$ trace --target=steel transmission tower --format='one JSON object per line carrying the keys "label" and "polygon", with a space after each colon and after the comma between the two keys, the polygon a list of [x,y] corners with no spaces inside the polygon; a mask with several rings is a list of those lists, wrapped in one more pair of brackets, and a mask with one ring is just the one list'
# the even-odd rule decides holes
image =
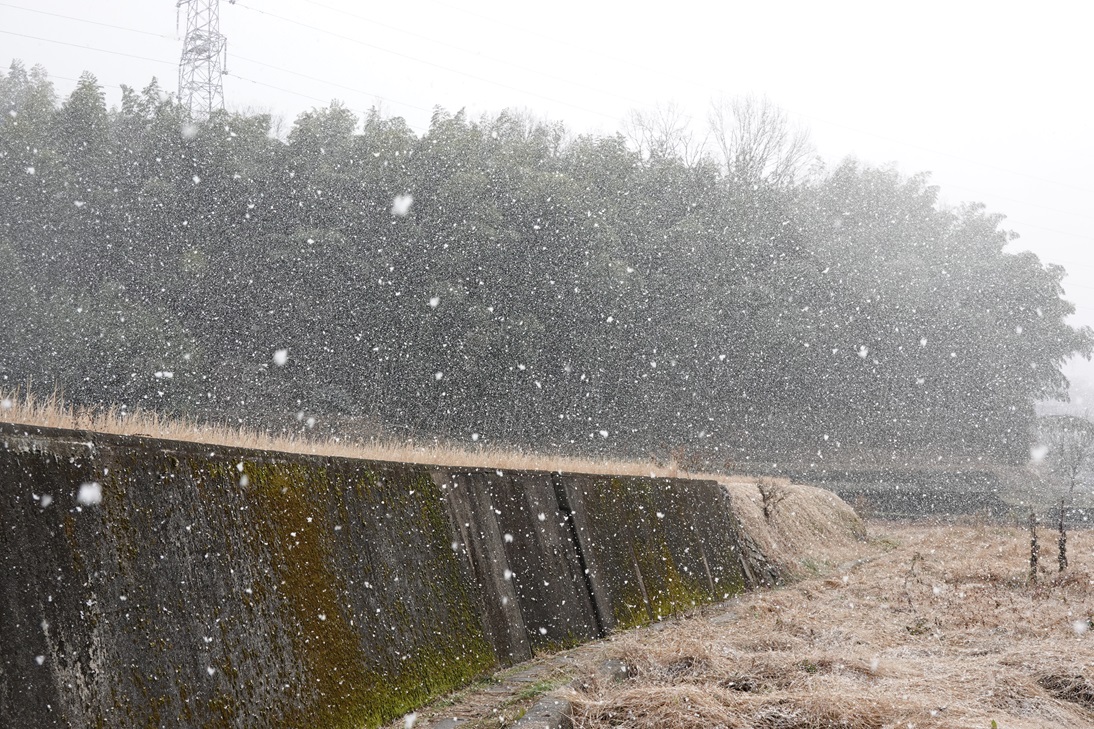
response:
{"label": "steel transmission tower", "polygon": [[226,38],[219,31],[219,0],[177,0],[177,9],[187,6],[186,32],[179,67],[178,97],[181,103],[189,110],[192,117],[198,119],[206,119],[212,111],[222,109],[224,105],[222,78],[226,59]]}

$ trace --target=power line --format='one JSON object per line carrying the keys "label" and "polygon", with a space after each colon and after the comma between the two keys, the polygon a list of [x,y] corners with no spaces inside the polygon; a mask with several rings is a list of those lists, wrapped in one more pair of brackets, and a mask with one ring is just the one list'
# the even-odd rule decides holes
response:
{"label": "power line", "polygon": [[[787,109],[788,113],[792,113],[800,117],[839,127],[894,143],[953,158],[961,161],[1020,176],[1085,192],[1084,188],[1079,187],[1058,181],[988,164],[908,142],[877,134],[873,132],[852,127]],[[403,33],[407,35],[450,47],[465,52],[470,52],[459,46],[427,37],[422,35],[345,10],[314,0],[303,0],[310,4],[368,22]],[[283,21],[296,24],[319,32],[325,33],[386,52],[391,53],[436,66],[436,64],[370,44],[362,42],[350,37],[335,33],[288,18],[264,11],[239,3],[240,6],[246,9],[265,14]],[[527,29],[509,24],[502,23],[495,18],[452,7],[440,2],[434,2],[439,6],[485,19],[499,25],[507,25],[522,32],[532,32]],[[604,91],[578,83],[571,80],[536,71],[510,63],[514,68],[529,71],[573,85],[604,93]],[[595,54],[633,68],[652,70],[630,62],[599,54]],[[515,90],[521,90],[464,72],[454,71],[464,75]],[[567,104],[583,111],[594,113],[607,118],[615,118],[611,115],[570,104]],[[1076,213],[1071,213],[1057,210],[1033,203],[1024,203],[1066,214],[1074,214],[1083,217],[1091,217]],[[538,36],[558,45],[558,40],[546,36],[540,35]],[[523,93],[531,93],[547,100],[562,103],[550,98],[531,92],[523,91]],[[619,98],[636,103],[641,103],[629,98],[616,94],[612,94]],[[587,52],[585,48],[566,43],[565,45]],[[483,56],[485,58],[499,62],[504,62],[499,59]],[[706,86],[692,85],[709,91],[711,89]],[[1012,200],[1021,203],[1022,201]]]}
{"label": "power line", "polygon": [[[177,63],[148,57],[73,43],[0,29],[0,33],[50,43],[74,47],[97,52],[148,61],[165,65],[175,66]],[[432,110],[392,99],[387,99],[378,95],[311,76],[240,56],[232,56],[237,59],[271,68],[280,72],[297,75],[310,80],[318,81],[366,95],[372,95],[383,100],[427,112]],[[251,83],[323,103],[327,103],[330,99],[323,99],[269,84],[248,79],[235,74],[225,74]],[[70,78],[53,74],[46,74],[52,77],[65,80],[76,81]],[[122,30],[128,30],[134,32],[145,32],[116,26],[109,26]],[[83,21],[77,18],[69,18],[83,22],[95,23],[93,21]],[[15,7],[4,3],[0,3],[0,6]],[[410,125],[416,129],[423,130],[423,128]],[[51,13],[44,14],[59,15]]]}
{"label": "power line", "polygon": [[[898,139],[855,127],[809,115],[789,109],[786,111],[804,119],[845,129],[856,133],[873,137],[881,140],[926,152],[951,158],[964,163],[982,167],[1033,180],[1083,192],[1087,192],[1085,188],[1055,179],[1042,177],[976,160],[929,147]],[[625,66],[652,71],[664,75],[662,71],[655,69],[649,69],[629,61],[625,61],[601,54],[595,54],[582,47],[567,43],[562,44],[556,39],[536,33],[525,28],[501,22],[495,18],[452,7],[440,2],[434,2],[439,6],[447,9],[485,19],[497,25],[513,28],[523,33],[530,33],[553,43],[575,48],[590,55],[597,55]],[[422,38],[431,42],[438,42],[465,52],[469,52],[465,49],[440,41],[436,41],[398,27],[372,20],[364,16],[334,7],[316,0],[304,0],[310,4],[373,23],[405,33],[414,37]],[[1079,213],[1070,213],[1034,203],[1023,203],[1062,213],[1082,217],[1090,217]],[[540,74],[549,78],[553,78],[575,86],[580,86],[584,88],[591,88],[568,79],[564,79],[546,74]],[[294,23],[323,32],[330,32],[311,26],[286,18],[275,16],[286,22]],[[608,118],[615,118],[610,115],[601,112],[597,112],[570,104],[573,107]],[[708,91],[713,90],[708,86],[691,83],[692,88],[700,88]],[[1040,227],[1051,232],[1058,232],[1041,226],[1030,226],[1034,227]],[[626,97],[615,95],[629,101],[635,101]],[[537,94],[533,94],[542,98],[550,98]],[[475,78],[480,78],[469,74],[465,74]],[[1021,203],[1024,201],[1012,200]],[[429,63],[424,61],[420,62]]]}
{"label": "power line", "polygon": [[[45,73],[48,78],[62,80],[72,82],[78,84],[80,83],[81,79],[49,73]],[[104,83],[97,80],[100,86],[114,88],[122,89],[127,86],[124,84]]]}
{"label": "power line", "polygon": [[252,79],[241,76],[233,72],[226,72],[228,76],[245,82],[260,86],[287,93],[321,103],[328,103],[330,100],[306,94]]}
{"label": "power line", "polygon": [[1062,264],[1084,269],[1087,270],[1094,270],[1094,267],[1091,262],[1085,261],[1070,261],[1065,259],[1061,259],[1060,262]]}
{"label": "power line", "polygon": [[[174,67],[177,63],[169,61],[132,54],[47,38],[0,29],[0,33],[23,38],[77,48],[124,57],[137,59]],[[236,74],[230,74],[226,74],[243,81],[322,103],[326,103],[330,100],[304,94],[270,84],[243,77]],[[423,127],[408,124],[411,128],[421,131],[426,131]],[[53,77],[67,80],[71,78],[50,74],[46,74]],[[277,69],[290,73],[295,73],[284,69]],[[424,110],[422,107],[412,107]]]}
{"label": "power line", "polygon": [[523,94],[534,96],[553,103],[567,106],[591,114],[618,121],[615,116],[531,91],[526,90],[443,65],[400,52],[389,49],[319,27],[311,25],[262,10],[237,2],[236,6],[292,24],[389,54],[470,78]]}
{"label": "power line", "polygon": [[427,36],[362,15],[313,0],[303,0],[310,4],[385,28],[416,38],[426,41],[433,45],[442,46],[492,62],[505,65],[513,69],[535,74],[540,76],[594,92],[601,95],[608,95],[641,107],[643,102],[618,93],[612,90],[592,86],[536,69],[514,63],[510,60],[488,55],[439,39]]}
{"label": "power line", "polygon": [[[281,87],[276,86],[237,75],[233,73],[226,73],[226,75],[241,81],[268,88],[292,95],[297,96],[322,103],[326,103],[329,100],[312,96]],[[79,83],[80,79],[56,74],[47,73],[48,78],[67,81],[75,83]],[[125,88],[127,84],[120,84],[108,83],[101,85],[113,88]],[[423,132],[427,131],[427,129],[407,123],[410,128]]]}
{"label": "power line", "polygon": [[1094,241],[1094,237],[1087,235],[1072,233],[1030,223],[1025,223],[1021,221],[1013,220],[1008,218],[1005,222],[1008,224],[1018,225],[1035,228],[1049,232],[1061,235],[1078,238],[1083,240]]}
{"label": "power line", "polygon": [[[526,35],[533,36],[561,46],[565,46],[581,52],[589,56],[596,57],[613,62],[620,66],[656,74],[675,81],[679,81],[676,77],[672,77],[661,69],[647,67],[629,60],[622,59],[556,38],[542,34],[537,30],[514,24],[504,22],[495,17],[480,14],[470,10],[448,5],[437,0],[432,0],[433,4],[453,12],[460,13],[485,20],[501,27],[507,27]],[[708,87],[698,87],[693,84],[693,88],[702,88],[709,91]],[[304,0],[316,4],[312,0]]]}
{"label": "power line", "polygon": [[[1028,177],[1031,179],[1067,187],[1081,191],[1086,192],[1084,188],[1071,185],[1054,180],[1031,175],[1030,174],[1002,168],[930,148],[882,135],[866,130],[819,118],[799,112],[787,109],[788,113],[792,113],[803,118],[846,129],[860,134],[864,134],[894,143],[907,146],[931,153],[939,154],[970,163],[983,166],[1012,174]],[[313,5],[337,12],[401,32],[405,34],[465,52],[471,52],[466,49],[456,45],[428,37],[348,11],[313,0],[304,0]],[[265,11],[250,7],[241,3],[240,6],[252,11],[262,13],[286,22],[294,23],[316,31],[329,34],[389,53],[393,53],[419,62],[437,66],[439,65],[418,58],[373,45],[314,26],[309,25]],[[18,6],[0,2],[0,6],[92,24],[162,38],[169,38],[171,37],[146,31],[94,21],[56,13]],[[535,73],[576,86],[603,93],[607,93],[633,103],[642,103],[631,98],[593,87],[578,83],[574,81],[513,64],[509,63],[512,67]],[[568,43],[563,44],[556,39],[539,34],[535,34],[550,42],[575,48],[584,52],[614,61],[620,64],[648,71],[657,71],[631,62],[600,54],[593,54],[585,48]],[[487,20],[496,24],[510,27],[527,33],[532,31],[522,27],[501,22],[494,18],[437,2],[436,4],[447,9],[463,13]],[[525,93],[533,93],[519,89],[463,72],[455,71],[464,75]],[[567,104],[575,108],[609,118],[615,118],[610,115],[574,105]],[[314,80],[321,80],[284,69],[276,68],[282,72],[291,73]],[[325,83],[364,93],[350,87],[346,87],[330,82]],[[559,103],[567,103],[536,94],[542,98]],[[1082,217],[1091,217],[1073,213],[1045,208],[1058,212],[1078,215]],[[499,62],[505,62],[500,59],[484,56],[485,58]],[[35,38],[46,42],[64,43],[60,41],[51,41],[47,39]],[[707,86],[698,86],[693,84],[694,87],[710,90]],[[99,49],[86,48],[103,52],[118,53]],[[422,109],[411,104],[406,104],[407,107]],[[1031,203],[1024,203],[1041,207],[1046,207]],[[252,60],[253,63],[262,63]],[[1011,200],[1015,202],[1023,202],[1016,200]],[[13,33],[9,33],[13,35],[20,35]]]}
{"label": "power line", "polygon": [[[825,124],[908,147],[944,156],[974,165],[1034,180],[1089,193],[1087,189],[1079,186],[1010,169],[894,138],[834,121],[828,120],[783,107],[787,112],[811,122]],[[437,0],[432,0],[433,4],[451,11],[472,16],[502,27],[507,27],[528,35],[533,35],[554,44],[566,46],[582,52],[587,55],[603,58],[624,67],[658,75],[677,84],[681,84],[681,78],[675,75],[670,75],[661,69],[648,67],[626,59],[622,59],[596,52],[582,46],[562,41],[522,26],[503,22],[496,18],[446,4]],[[694,89],[726,95],[724,89],[694,82],[684,76],[683,83]],[[315,0],[304,0],[319,5]]]}
{"label": "power line", "polygon": [[176,66],[175,62],[152,58],[143,56],[78,44],[9,31],[0,29],[0,33],[13,36],[77,48],[124,57],[142,60],[165,65]]}
{"label": "power line", "polygon": [[[317,97],[252,79],[240,76],[232,72],[226,72],[225,75],[251,84],[268,88],[304,98],[324,104],[328,103],[330,100]],[[407,123],[410,128],[423,132],[428,131],[427,129]]]}
{"label": "power line", "polygon": [[[803,118],[846,129],[850,131],[875,137],[890,142],[907,146],[931,153],[944,155],[958,160],[1025,177],[1039,181],[1058,185],[1085,192],[1085,188],[1071,185],[1054,180],[1040,177],[1017,171],[999,167],[967,158],[893,138],[877,134],[871,131],[845,125],[840,123],[822,119],[803,113],[787,109],[788,112]],[[104,23],[62,14],[14,5],[0,2],[0,6],[55,17],[101,26],[161,38],[170,38],[172,37],[147,31]],[[357,14],[312,0],[304,0],[316,6],[337,12],[404,33],[408,35],[466,52],[471,52],[459,46],[431,38]],[[583,47],[568,43],[563,43],[552,37],[535,34],[539,37],[554,43],[568,46],[593,55],[598,55],[603,58],[614,61],[620,64],[643,70],[662,72],[627,61],[602,54],[595,54]],[[569,79],[562,78],[510,63],[512,67],[535,73],[567,83],[603,93],[607,93],[633,103],[640,103],[633,99],[604,90],[577,83]],[[499,25],[507,26],[526,33],[532,33],[529,29],[511,24],[503,23],[494,18],[444,4],[436,1],[439,6],[453,11],[460,12],[492,22]],[[284,21],[298,24],[320,32],[335,34],[320,28],[304,24],[297,21],[253,8],[240,4],[242,8],[266,14]],[[1023,203],[1067,214],[1079,215],[1081,217],[1091,217],[1080,214],[1057,210],[1032,203]],[[108,52],[120,55],[128,55],[117,52],[107,51],[74,44],[67,44],[103,52]],[[610,115],[575,106],[576,108],[610,118]],[[424,63],[431,63],[405,54],[397,54]],[[397,53],[377,46],[371,46],[379,50],[391,53]],[[46,39],[36,38],[34,39],[63,44],[61,41],[53,41]],[[473,78],[493,83],[498,83],[467,74]],[[559,103],[566,103],[546,97],[539,97]],[[489,60],[501,62],[502,60],[483,56]],[[283,72],[296,73],[285,69],[276,69]],[[339,36],[355,42],[360,42],[345,36]],[[410,107],[422,109],[410,104],[405,104]],[[710,89],[709,87],[703,86],[698,88]],[[351,90],[356,90],[349,87],[342,87]],[[1013,200],[1012,201],[1021,203],[1024,201]],[[513,87],[505,86],[514,90],[518,90]],[[5,31],[12,35],[18,34]],[[34,36],[22,36],[32,38]],[[305,74],[297,74],[305,77]],[[314,80],[314,77],[306,77]],[[524,93],[534,93],[525,91]],[[262,62],[250,61],[256,63]],[[139,58],[144,57],[132,56]]]}
{"label": "power line", "polygon": [[[1094,220],[1094,215],[1091,215],[1059,209],[1040,204],[1008,197],[991,192],[992,197],[1002,200],[1028,206],[1040,208],[1052,212],[1072,216]],[[983,193],[980,191],[959,185],[951,184],[946,184],[946,190],[964,190],[979,195]]]}
{"label": "power line", "polygon": [[[416,105],[392,99],[387,99],[377,94],[287,69],[244,57],[236,56],[239,60],[267,67],[280,72],[295,75],[309,80],[316,81],[364,95],[372,96],[418,110],[425,111],[431,110]],[[46,11],[0,2],[0,7],[4,7],[78,22],[161,38],[171,38],[164,35],[142,30]],[[0,31],[6,34],[46,42],[89,50],[93,51],[165,64],[169,62],[157,59],[105,49],[8,31]],[[369,22],[435,43],[437,43],[466,52],[467,50],[455,45],[434,39],[409,31],[313,0],[304,0],[311,4]],[[297,24],[319,32],[327,33],[386,52],[393,53],[424,63],[436,66],[430,62],[359,41],[355,39],[301,23],[297,21],[253,8],[240,4],[244,8],[271,16],[283,21]],[[966,161],[975,164],[983,164],[965,158],[913,144],[896,139],[875,134],[869,131],[837,124],[829,121],[821,120],[825,123],[841,126],[855,132],[874,136],[898,144],[902,144],[933,153],[942,154],[962,161]],[[1014,199],[999,195],[992,195],[994,197],[1025,205],[1042,208],[1052,212],[1086,218],[1092,218],[1093,216],[1061,210],[1036,203]],[[1062,235],[1079,238],[1085,240],[1094,240],[1089,236],[1070,233],[1030,223],[1023,223],[1019,221],[1009,221],[1015,224],[1035,228]],[[313,100],[326,101],[314,97],[271,85],[238,77],[243,80]],[[1055,181],[988,165],[994,169],[1030,177],[1037,180],[1074,188],[1078,190],[1083,189]],[[496,19],[447,6],[442,3],[436,3],[451,10],[457,10],[501,24]],[[962,189],[968,192],[980,193],[965,187],[954,185],[948,185],[948,189]],[[575,85],[579,85],[569,80],[546,74],[540,74]],[[797,112],[790,112],[808,119],[816,118]],[[464,73],[473,78],[489,81],[473,75]],[[540,36],[552,42],[558,41],[544,36]],[[621,63],[628,63],[617,59],[604,56],[612,60],[616,60]],[[635,101],[626,97],[618,96],[626,100]],[[523,32],[527,30],[512,25]],[[517,68],[528,69],[510,64]],[[549,100],[556,101],[547,97],[541,97]],[[593,112],[605,116],[609,116],[598,112]],[[584,86],[593,90],[598,90],[591,87]],[[587,50],[580,47],[576,47],[580,50]],[[589,112],[593,110],[582,109]],[[574,48],[573,44],[567,44]]]}
{"label": "power line", "polygon": [[174,36],[155,33],[154,32],[120,26],[82,18],[30,8],[0,2],[0,6],[38,14],[61,18],[73,21],[135,33],[146,35],[163,39],[176,40]]}
{"label": "power line", "polygon": [[[949,157],[967,163],[982,166],[1044,182],[1085,192],[1083,188],[1058,181],[991,165],[908,142],[861,129],[822,119],[788,109],[788,112],[803,118],[839,127],[894,143]],[[367,43],[314,26],[240,4],[241,7],[273,17],[286,22],[297,24],[315,31],[332,35],[382,51],[437,67],[447,68],[431,62]],[[9,31],[0,31],[6,34],[61,45],[164,64],[169,62],[143,56],[62,41]],[[415,109],[429,111],[423,107],[392,99],[387,99],[363,90],[339,84],[251,59],[240,59],[248,62],[266,66],[280,72],[293,74],[307,79],[321,82],[358,93],[370,95]],[[92,24],[147,35],[164,38],[165,36],[142,30],[93,21],[66,15],[33,9],[0,2],[0,6]],[[468,73],[454,70],[453,72],[520,92],[531,94],[556,103],[565,103],[569,106],[607,118],[615,118],[607,114],[557,100],[538,94],[496,82]],[[304,0],[314,5],[339,12],[421,38],[426,37],[372,20],[348,11],[341,10],[314,0]],[[1053,212],[1087,218],[1092,216],[1057,209],[1047,206],[997,195],[993,197],[1045,209]],[[488,20],[496,24],[517,28],[523,32],[531,32],[522,28],[499,22],[497,19],[458,9],[439,3],[435,3],[444,7]],[[1089,240],[1088,236],[1072,234],[1033,224],[1019,223],[1023,225],[1051,232]],[[599,54],[590,54],[599,56],[636,68],[643,68],[642,66]],[[265,84],[266,86],[311,99],[316,98]],[[980,195],[983,193],[954,185],[947,185],[947,189],[962,189]],[[589,53],[587,49],[571,44],[564,44]],[[540,37],[555,43],[559,43],[556,39],[540,35]],[[566,79],[551,77],[575,85],[580,85]],[[426,38],[432,42],[438,41]],[[444,44],[452,47],[460,47]]]}
{"label": "power line", "polygon": [[339,88],[367,96],[371,96],[376,98],[420,111],[431,112],[431,109],[413,104],[385,97],[379,94],[348,86],[324,79],[262,62],[233,53],[232,60],[251,63],[278,71]]}
{"label": "power line", "polygon": [[1036,181],[1051,184],[1085,193],[1089,192],[1086,188],[1018,171],[971,159],[958,155],[890,137],[870,131],[795,111],[784,107],[787,112],[808,120],[836,127],[914,149],[946,157],[987,169],[1027,178]]}
{"label": "power line", "polygon": [[[370,92],[251,59],[234,54],[232,58],[264,66],[283,73],[287,73],[365,95],[374,96],[380,99],[429,113],[431,109],[389,98]],[[177,40],[172,36],[86,19],[73,16],[14,5],[0,1],[0,6],[53,17],[164,39]],[[446,46],[467,53],[472,52],[456,45],[408,31],[389,24],[312,0],[304,0],[316,6],[337,12],[412,36],[434,44]],[[529,68],[488,56],[482,56],[488,60],[507,63],[514,68],[585,88],[599,93],[612,95],[624,100],[637,104],[641,102],[610,91],[576,83],[571,80],[548,74]],[[268,13],[267,14],[289,22],[297,22]]]}

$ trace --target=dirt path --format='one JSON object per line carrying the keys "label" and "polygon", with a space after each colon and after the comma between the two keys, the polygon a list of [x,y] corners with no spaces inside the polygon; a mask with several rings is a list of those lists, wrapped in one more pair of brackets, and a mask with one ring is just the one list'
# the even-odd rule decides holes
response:
{"label": "dirt path", "polygon": [[[1042,572],[1035,584],[1028,581],[1029,540],[1026,531],[995,526],[930,527],[873,524],[858,559],[786,587],[747,594],[717,606],[518,666],[418,712],[417,728],[463,726],[472,729],[509,726],[542,694],[552,691],[574,702],[576,727],[692,728],[733,727],[984,727],[1094,727],[1094,532],[1074,532],[1069,541],[1070,568],[1062,577],[1056,573],[1054,534],[1042,533]],[[628,667],[627,679],[606,679],[601,669],[610,659]],[[579,689],[569,688],[575,677],[582,679]]]}
{"label": "dirt path", "polygon": [[[577,679],[597,675],[611,670],[612,665],[605,665],[617,643],[626,638],[648,634],[657,635],[673,624],[716,619],[730,610],[733,600],[719,605],[699,609],[684,616],[577,647],[567,651],[541,657],[497,673],[417,711],[413,726],[417,729],[451,729],[456,726],[471,729],[491,729],[512,725],[541,697],[569,686]],[[389,725],[390,729],[405,729],[407,723],[404,718]]]}

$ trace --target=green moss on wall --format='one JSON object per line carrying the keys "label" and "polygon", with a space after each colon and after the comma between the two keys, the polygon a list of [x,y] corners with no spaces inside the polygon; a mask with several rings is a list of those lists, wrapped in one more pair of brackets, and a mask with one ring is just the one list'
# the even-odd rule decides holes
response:
{"label": "green moss on wall", "polygon": [[[57,706],[70,701],[83,724],[153,726],[178,719],[193,726],[377,727],[495,667],[496,652],[484,635],[484,601],[470,572],[489,572],[492,555],[482,554],[483,562],[465,565],[450,544],[461,525],[450,525],[450,508],[428,470],[418,466],[302,456],[106,436],[91,449],[69,434],[57,437],[57,450],[0,451],[0,484],[18,521],[16,553],[42,558],[10,560],[21,583],[0,584],[0,598],[17,601],[49,584],[40,601],[48,612],[23,621],[30,631],[12,639],[12,646],[42,641],[41,619],[48,616],[52,638],[65,648],[49,658],[78,676],[79,691],[44,685],[40,695]],[[722,597],[744,586],[725,532],[707,489],[676,488],[663,480],[589,477],[589,496],[579,509],[591,533],[579,535],[582,554],[594,558],[618,629],[643,624]],[[76,511],[73,495],[83,480],[99,480],[103,487],[103,504]],[[536,643],[537,654],[579,643],[586,637],[563,628]],[[513,475],[513,504],[527,497],[541,473]],[[471,528],[497,529],[492,509],[471,515]],[[54,493],[57,502],[49,511],[29,500],[28,493]],[[523,597],[542,606],[553,595],[533,591]],[[531,545],[528,560],[542,559],[542,546]]]}
{"label": "green moss on wall", "polygon": [[[706,576],[686,569],[681,561],[686,538],[668,531],[681,525],[664,521],[665,512],[678,512],[670,483],[653,479],[605,477],[597,480],[585,494],[587,517],[595,532],[592,541],[599,545],[600,558],[604,565],[602,578],[611,584],[611,609],[616,629],[627,629],[670,616],[699,605],[720,601],[726,593],[738,592],[743,589],[743,579],[735,569],[728,583],[719,582],[716,590],[712,590]],[[719,555],[726,563],[736,563],[732,555]]]}
{"label": "green moss on wall", "polygon": [[[485,638],[444,536],[446,532],[439,500],[421,497],[435,489],[427,474],[409,483],[386,484],[369,470],[347,483],[344,476],[324,468],[308,468],[292,463],[247,463],[245,470],[259,505],[263,541],[269,546],[279,584],[277,590],[291,612],[293,650],[303,661],[306,671],[308,705],[297,708],[285,723],[292,726],[375,727],[398,716],[433,697],[457,687],[494,665],[493,651]],[[446,603],[447,623],[430,638],[429,647],[397,658],[378,651],[366,652],[362,633],[371,616],[348,614],[343,600],[347,587],[332,555],[334,524],[328,523],[331,503],[344,523],[352,517],[344,496],[348,487],[355,496],[401,514],[412,513],[419,529],[415,537],[431,539],[425,551],[433,557],[420,566],[438,579],[438,589],[433,597]],[[399,620],[402,635],[413,635],[422,628],[413,624],[414,616],[398,603],[389,606],[388,619]]]}

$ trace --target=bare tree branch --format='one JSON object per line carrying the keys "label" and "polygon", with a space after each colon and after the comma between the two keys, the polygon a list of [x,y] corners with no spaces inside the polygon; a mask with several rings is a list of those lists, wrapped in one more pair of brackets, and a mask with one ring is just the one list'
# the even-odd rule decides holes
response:
{"label": "bare tree branch", "polygon": [[1050,476],[1066,499],[1068,508],[1073,504],[1075,490],[1094,460],[1094,422],[1087,418],[1067,415],[1042,418],[1039,429],[1039,440],[1046,449],[1044,464]]}
{"label": "bare tree branch", "polygon": [[712,138],[721,154],[725,172],[746,184],[758,184],[762,182],[779,186],[792,184],[801,177],[815,157],[815,150],[805,130],[790,123],[785,112],[765,98],[747,96],[713,102],[709,118]]}
{"label": "bare tree branch", "polygon": [[649,110],[633,110],[624,122],[624,135],[632,145],[640,151],[644,159],[679,159],[689,168],[694,168],[707,157],[707,137],[696,139],[691,118],[674,102],[658,105]]}

